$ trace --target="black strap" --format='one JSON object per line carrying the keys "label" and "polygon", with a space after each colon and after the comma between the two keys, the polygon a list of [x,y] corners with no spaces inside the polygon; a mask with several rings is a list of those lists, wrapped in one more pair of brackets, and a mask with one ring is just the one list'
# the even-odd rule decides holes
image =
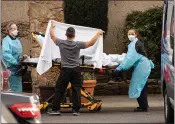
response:
{"label": "black strap", "polygon": [[147,54],[144,47],[144,43],[140,41],[137,41],[135,45],[135,48],[137,52],[138,53],[146,57],[147,57]]}

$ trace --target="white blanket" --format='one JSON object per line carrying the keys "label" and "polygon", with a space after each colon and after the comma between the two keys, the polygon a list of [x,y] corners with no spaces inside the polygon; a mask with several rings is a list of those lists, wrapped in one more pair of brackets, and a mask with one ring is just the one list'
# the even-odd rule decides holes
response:
{"label": "white blanket", "polygon": [[107,55],[106,53],[103,53],[102,58],[103,56],[103,66],[112,66],[119,65],[124,59],[126,55],[126,53],[120,54],[122,55],[118,54],[111,54]]}
{"label": "white blanket", "polygon": [[[102,53],[101,55],[102,61],[102,65],[105,66],[114,66],[118,65],[122,62],[126,55],[126,53],[120,54],[122,55],[118,54],[109,54],[107,55],[106,53]],[[40,43],[43,47],[44,37],[40,35],[35,35],[35,39],[39,42],[39,45]],[[93,63],[92,64],[91,59],[87,59],[90,57],[85,57],[84,64],[88,65],[92,65]],[[33,59],[32,57],[30,61],[32,61],[36,62],[34,58]],[[82,60],[80,58],[80,64],[82,64]],[[59,60],[56,61],[60,62],[61,61],[60,57]],[[37,62],[38,64],[38,59]],[[57,57],[56,59],[58,59]]]}
{"label": "white blanket", "polygon": [[[52,66],[52,60],[56,59],[57,58],[61,58],[60,53],[59,47],[55,45],[50,36],[50,34],[49,30],[51,25],[51,21],[49,21],[46,31],[44,40],[41,52],[37,66],[37,72],[41,75],[45,72],[49,70]],[[58,23],[60,22],[53,21],[55,26],[54,31],[57,37],[61,39],[65,40],[66,38],[65,34],[68,27],[72,27],[75,28],[75,41],[81,41],[85,42],[91,40],[92,37],[96,34],[99,29],[97,29],[86,27],[73,25],[62,23]],[[80,50],[80,56],[85,56],[90,57],[90,61],[94,66],[94,68],[101,68],[102,66],[102,56],[101,56],[103,52],[103,36],[100,36],[95,44],[89,48]]]}
{"label": "white blanket", "polygon": [[[102,61],[102,65],[105,66],[115,66],[120,64],[124,59],[126,55],[125,53],[121,54],[122,55],[118,54],[112,54],[106,55],[108,54],[104,53],[101,55],[103,59]],[[29,59],[25,59],[24,62],[32,63],[36,63],[37,64],[39,60],[39,58],[27,58]],[[84,62],[85,65],[92,65],[93,63],[91,62],[91,58],[87,57],[85,57]],[[61,62],[61,59],[56,59],[53,61],[57,62]],[[82,64],[82,59],[81,60],[80,58],[79,63]]]}

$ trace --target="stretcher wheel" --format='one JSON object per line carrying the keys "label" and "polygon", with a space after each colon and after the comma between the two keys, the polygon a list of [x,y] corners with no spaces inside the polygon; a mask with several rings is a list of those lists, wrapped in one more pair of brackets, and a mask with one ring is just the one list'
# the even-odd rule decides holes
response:
{"label": "stretcher wheel", "polygon": [[96,110],[97,112],[101,111],[101,106],[99,106]]}
{"label": "stretcher wheel", "polygon": [[89,109],[90,112],[97,112],[101,111],[101,106],[97,107],[99,108],[95,108],[92,110]]}
{"label": "stretcher wheel", "polygon": [[47,104],[49,105],[43,110],[46,112],[51,111],[53,106],[53,104],[51,103]]}
{"label": "stretcher wheel", "polygon": [[98,112],[95,110],[88,110],[93,113]]}

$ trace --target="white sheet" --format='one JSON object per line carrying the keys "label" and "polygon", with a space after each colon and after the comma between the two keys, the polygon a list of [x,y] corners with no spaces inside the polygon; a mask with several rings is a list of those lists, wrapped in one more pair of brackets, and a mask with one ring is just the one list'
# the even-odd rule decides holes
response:
{"label": "white sheet", "polygon": [[[126,55],[125,53],[121,54],[122,55],[118,54],[112,54],[106,55],[108,54],[104,53],[102,55],[103,60],[102,61],[102,65],[105,66],[114,66],[118,65],[122,62]],[[29,58],[23,61],[25,62],[34,63],[38,63],[39,59],[40,58]],[[90,58],[85,57],[84,64],[87,65],[91,65],[94,63],[92,63]],[[60,62],[61,62],[61,59],[56,59],[53,61]],[[82,64],[82,59],[79,60],[80,64]]]}
{"label": "white sheet", "polygon": [[[47,28],[41,52],[37,66],[37,72],[41,75],[52,67],[52,60],[56,59],[57,58],[61,58],[60,53],[59,47],[54,44],[50,36],[50,34],[49,30],[51,25],[51,21],[49,21]],[[72,25],[53,21],[55,26],[55,30],[54,30],[57,37],[64,40],[66,39],[65,32],[66,34],[66,29],[69,27],[74,27],[75,29],[76,34],[75,35],[75,41],[83,41],[85,42],[91,39],[96,33],[99,29],[96,29],[87,27]],[[94,45],[86,49],[80,50],[80,56],[87,56],[91,58],[89,61],[94,65],[94,68],[101,68],[102,66],[102,56],[101,56],[103,52],[103,36],[100,36],[97,41]]]}
{"label": "white sheet", "polygon": [[118,54],[111,54],[107,55],[106,53],[103,53],[102,58],[103,56],[103,66],[112,66],[119,65],[124,59],[126,55],[126,53],[120,54],[122,55]]}
{"label": "white sheet", "polygon": [[[126,53],[120,54],[122,55],[118,54],[109,54],[107,55],[106,53],[102,53],[101,55],[102,61],[102,65],[105,66],[114,66],[118,65],[122,62],[126,55]],[[34,38],[36,38],[38,42],[40,42],[41,45],[43,45],[44,39],[45,38],[40,35],[36,35],[36,37]],[[94,63],[92,63],[90,58],[88,57],[86,55],[84,62],[84,64],[88,65],[92,65]],[[59,62],[62,60],[59,58],[58,62]],[[80,60],[80,65],[82,62],[82,60]],[[34,60],[29,60],[32,61]]]}

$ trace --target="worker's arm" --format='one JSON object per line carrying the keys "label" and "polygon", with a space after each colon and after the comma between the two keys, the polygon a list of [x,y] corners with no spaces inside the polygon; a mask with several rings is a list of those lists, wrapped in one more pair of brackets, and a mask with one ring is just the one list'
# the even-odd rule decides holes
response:
{"label": "worker's arm", "polygon": [[51,21],[50,34],[51,38],[54,42],[56,45],[56,39],[57,39],[54,32],[54,27],[52,22]]}
{"label": "worker's arm", "polygon": [[85,42],[85,47],[87,48],[94,45],[98,38],[98,37],[104,33],[104,31],[100,30],[99,30],[93,38],[89,41]]}
{"label": "worker's arm", "polygon": [[14,58],[13,53],[14,52],[10,46],[11,45],[9,41],[4,39],[2,41],[2,55],[3,59],[11,65],[17,65],[18,63],[17,59]]}

